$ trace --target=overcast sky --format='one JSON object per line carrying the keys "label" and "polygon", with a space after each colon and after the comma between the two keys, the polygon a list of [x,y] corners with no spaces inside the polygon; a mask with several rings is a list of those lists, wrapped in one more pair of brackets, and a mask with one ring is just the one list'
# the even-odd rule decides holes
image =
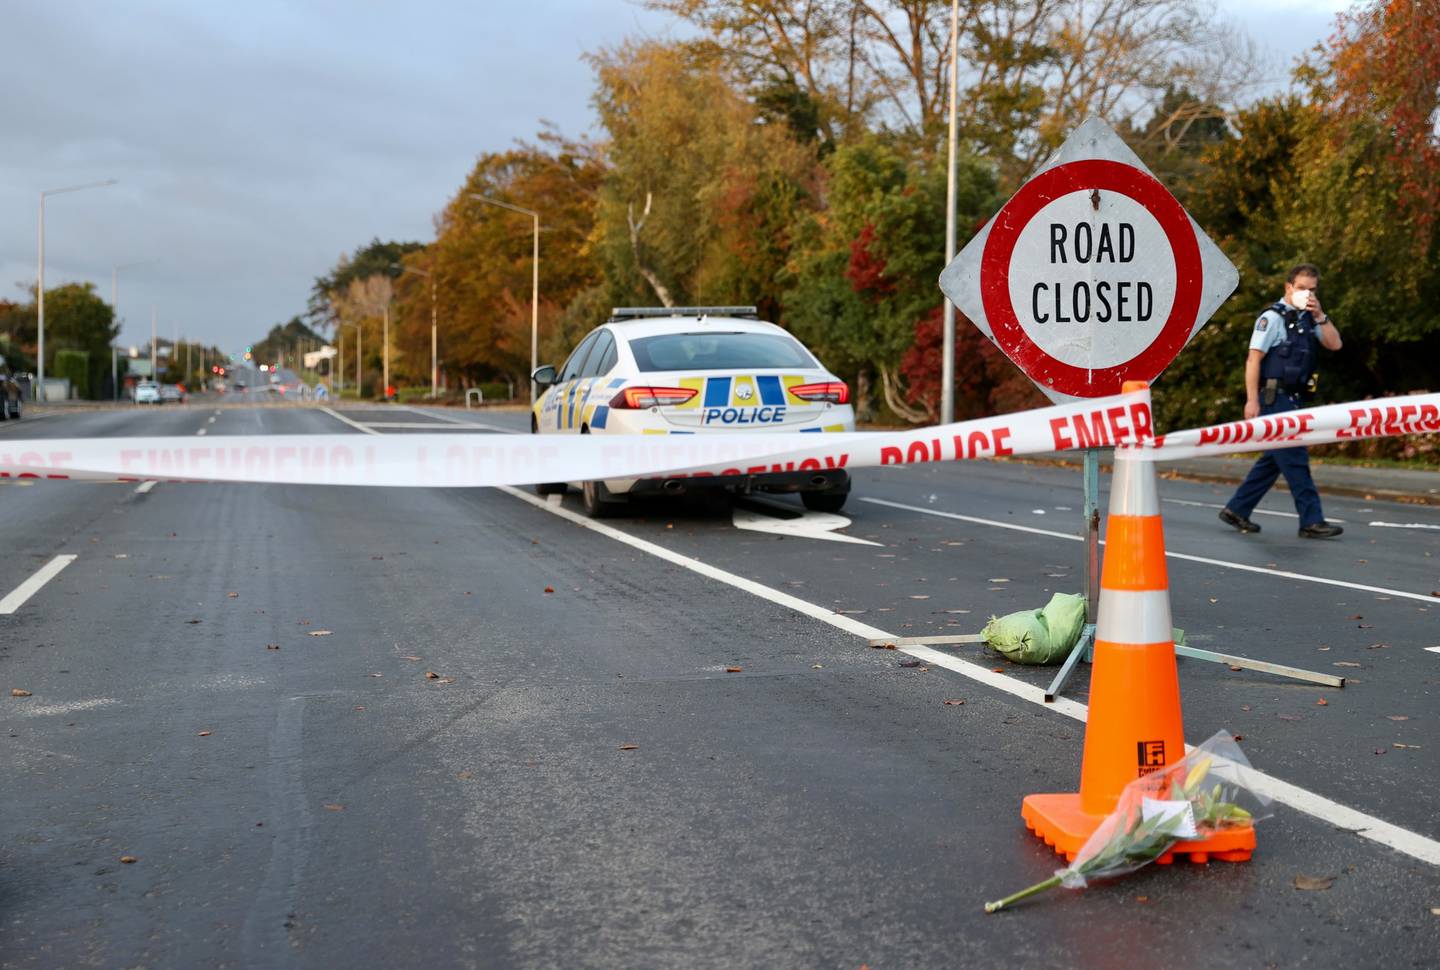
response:
{"label": "overcast sky", "polygon": [[[590,130],[592,74],[580,55],[632,35],[675,36],[670,20],[625,0],[473,0],[397,2],[138,0],[0,0],[0,296],[19,300],[36,275],[38,192],[113,177],[119,185],[47,199],[46,284],[90,279],[108,300],[113,266],[154,260],[120,272],[119,302],[124,344],[148,341],[151,306],[158,306],[161,336],[179,334],[237,350],[304,309],[312,280],[370,238],[431,241],[435,216],[481,154],[534,136],[544,118],[571,136]],[[1283,79],[1293,57],[1327,34],[1339,0],[1220,0],[1220,5],[1272,51],[1275,79]]]}

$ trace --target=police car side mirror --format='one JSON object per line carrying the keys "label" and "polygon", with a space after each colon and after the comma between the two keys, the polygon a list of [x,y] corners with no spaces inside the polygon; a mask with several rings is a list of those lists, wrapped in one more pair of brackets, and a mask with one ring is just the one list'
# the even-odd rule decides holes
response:
{"label": "police car side mirror", "polygon": [[532,376],[532,380],[542,388],[554,385],[557,381],[557,375],[556,368],[551,365],[546,365],[535,370]]}

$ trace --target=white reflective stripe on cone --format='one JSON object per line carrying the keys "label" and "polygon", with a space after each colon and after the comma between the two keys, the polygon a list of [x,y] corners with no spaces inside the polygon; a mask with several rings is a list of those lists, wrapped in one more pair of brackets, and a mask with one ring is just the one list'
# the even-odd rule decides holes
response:
{"label": "white reflective stripe on cone", "polygon": [[1121,448],[1115,450],[1114,470],[1112,475],[1109,511],[1111,515],[1148,516],[1160,514],[1156,476],[1153,462],[1145,460],[1144,452],[1139,449]]}
{"label": "white reflective stripe on cone", "polygon": [[1120,644],[1152,644],[1172,641],[1172,624],[1168,592],[1164,590],[1154,591],[1121,591],[1101,588],[1096,639]]}

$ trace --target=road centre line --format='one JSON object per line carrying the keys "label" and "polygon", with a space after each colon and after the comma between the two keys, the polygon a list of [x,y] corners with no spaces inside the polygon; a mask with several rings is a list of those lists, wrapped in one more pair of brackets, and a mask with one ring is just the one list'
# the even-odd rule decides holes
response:
{"label": "road centre line", "polygon": [[152,490],[157,483],[154,479],[140,483],[134,491],[137,494],[145,494]]}
{"label": "road centre line", "polygon": [[1420,523],[1394,523],[1379,521],[1372,521],[1367,524],[1372,527],[1391,528],[1432,530],[1440,530],[1440,525]]}
{"label": "road centre line", "polygon": [[[1167,550],[1166,557],[1174,559],[1281,578],[1410,599],[1433,604],[1437,599],[1430,595],[1309,575],[1266,567],[1260,567]],[[1030,533],[1079,542],[1084,540],[1080,535],[1045,530],[916,506],[870,497],[861,497],[860,501],[937,517],[947,518],[1004,529]]]}
{"label": "road centre line", "polygon": [[22,605],[77,558],[77,554],[63,554],[55,556],[50,562],[43,566],[0,601],[0,615],[14,614]]}
{"label": "road centre line", "polygon": [[[655,557],[723,583],[867,640],[894,638],[895,635],[772,588],[631,535],[564,508],[549,505],[546,500],[508,485],[497,488],[531,505]],[[1440,866],[1440,843],[1261,772],[1253,772],[1262,791],[1276,801],[1432,865]],[[943,667],[984,685],[1082,722],[1087,719],[1088,706],[1060,697],[1053,703],[1045,703],[1043,690],[965,660],[927,647],[898,647],[898,651],[935,666]],[[1023,531],[1043,531],[1014,527]]]}
{"label": "road centre line", "polygon": [[[1221,509],[1225,508],[1224,504],[1202,502],[1169,498],[1161,498],[1162,503],[1166,503],[1194,507]],[[1297,513],[1284,511],[1257,509],[1252,510],[1252,515],[1266,515],[1296,519],[1300,518]],[[1346,523],[1343,519],[1328,517],[1327,521],[1334,523]]]}
{"label": "road centre line", "polygon": [[364,433],[375,435],[380,435],[381,433],[361,423],[344,416],[328,406],[321,406],[319,410],[348,425]]}

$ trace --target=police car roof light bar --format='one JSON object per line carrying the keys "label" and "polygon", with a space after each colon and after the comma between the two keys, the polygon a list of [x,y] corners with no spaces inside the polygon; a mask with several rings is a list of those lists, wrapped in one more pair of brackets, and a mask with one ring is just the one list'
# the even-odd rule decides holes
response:
{"label": "police car roof light bar", "polygon": [[754,306],[693,306],[689,307],[612,307],[611,321],[628,319],[691,316],[749,317],[758,319],[758,309]]}

